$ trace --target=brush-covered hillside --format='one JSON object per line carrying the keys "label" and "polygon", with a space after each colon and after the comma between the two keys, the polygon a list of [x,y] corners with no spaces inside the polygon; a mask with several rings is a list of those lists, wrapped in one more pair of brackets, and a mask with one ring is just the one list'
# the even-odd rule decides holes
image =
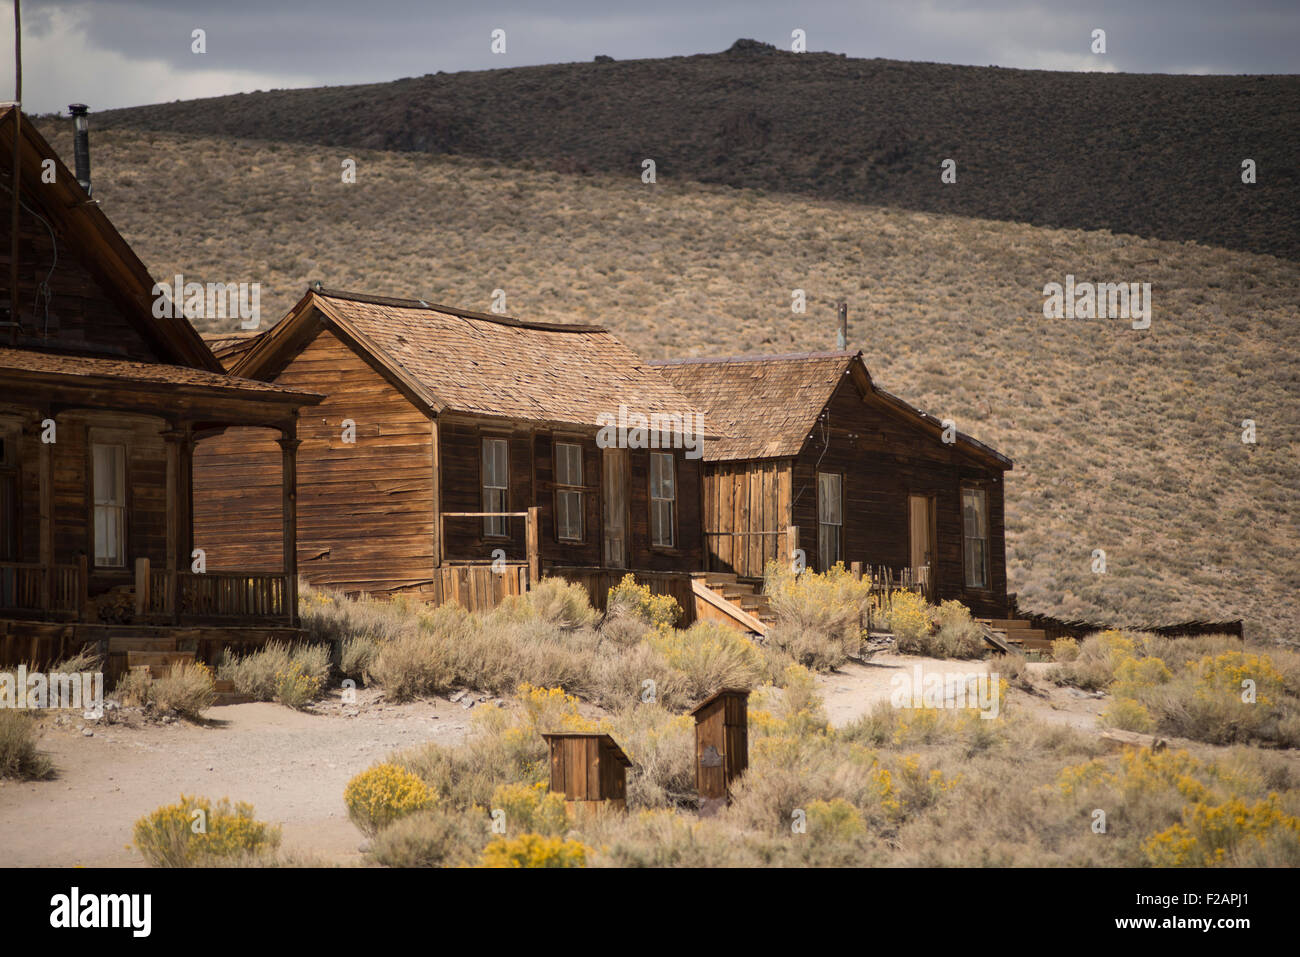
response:
{"label": "brush-covered hillside", "polygon": [[[1245,617],[1253,634],[1290,641],[1300,633],[1295,594],[1300,587],[1300,442],[1300,263],[1187,243],[898,210],[668,179],[652,187],[626,175],[570,175],[455,157],[356,150],[357,183],[342,184],[337,153],[303,145],[112,129],[93,134],[95,195],[158,277],[183,272],[187,279],[262,282],[264,322],[273,322],[315,278],[329,286],[489,309],[494,289],[505,290],[507,311],[538,320],[604,322],[649,358],[820,349],[835,343],[835,300],[851,302],[850,345],[864,349],[877,381],[1010,455],[1016,462],[1007,487],[1010,586],[1026,609],[1103,621],[1148,622]],[[1154,284],[1151,329],[1137,332],[1125,320],[1044,319],[1042,286],[1071,273],[1083,279],[1138,278]],[[64,156],[72,146],[66,123],[44,126]],[[1257,444],[1242,444],[1242,419],[1257,421]],[[1107,573],[1092,573],[1091,552],[1105,549]],[[808,294],[806,314],[790,310],[795,288]]]}
{"label": "brush-covered hillside", "polygon": [[[1063,228],[1104,229],[1300,258],[1300,78],[1293,76],[1186,76],[1051,72],[849,58],[831,53],[794,54],[743,39],[725,53],[674,58],[566,64],[424,76],[379,84],[254,93],[130,109],[96,115],[97,129],[115,126],[214,136],[231,141],[266,138],[321,146],[337,166],[340,151],[361,148],[463,155],[568,173],[603,172],[638,180],[644,159],[654,159],[660,183],[689,180]],[[941,163],[956,160],[957,183],[940,182]],[[1242,183],[1242,161],[1255,160],[1257,183]]]}

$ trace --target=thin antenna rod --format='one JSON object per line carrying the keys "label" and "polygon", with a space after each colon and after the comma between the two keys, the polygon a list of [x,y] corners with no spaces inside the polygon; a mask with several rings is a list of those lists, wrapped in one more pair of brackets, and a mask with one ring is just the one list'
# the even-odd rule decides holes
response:
{"label": "thin antenna rod", "polygon": [[10,345],[17,345],[19,329],[19,314],[18,310],[19,294],[18,283],[20,184],[20,137],[22,86],[21,23],[20,0],[14,0],[15,58],[15,105],[13,109],[14,125],[11,218],[10,279]]}

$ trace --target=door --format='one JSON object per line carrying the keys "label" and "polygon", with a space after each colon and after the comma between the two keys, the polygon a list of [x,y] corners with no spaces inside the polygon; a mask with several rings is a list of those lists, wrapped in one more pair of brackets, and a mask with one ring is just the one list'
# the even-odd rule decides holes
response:
{"label": "door", "polygon": [[629,545],[629,454],[627,449],[605,448],[603,452],[603,514],[604,566],[612,568],[627,568]]}
{"label": "door", "polygon": [[936,542],[935,501],[934,496],[924,495],[909,495],[909,506],[910,565],[914,580],[920,580],[925,586],[927,594],[933,595]]}

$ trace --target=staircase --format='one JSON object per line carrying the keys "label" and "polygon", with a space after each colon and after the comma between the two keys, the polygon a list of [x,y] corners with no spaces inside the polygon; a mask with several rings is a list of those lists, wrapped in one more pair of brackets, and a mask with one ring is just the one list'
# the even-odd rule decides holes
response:
{"label": "staircase", "polygon": [[[166,677],[174,664],[196,662],[196,653],[192,651],[182,651],[178,649],[178,640],[174,637],[112,637],[108,643],[110,671],[120,675],[126,671],[145,670],[154,680]],[[214,679],[215,705],[240,703],[249,700],[236,693],[233,682],[225,679]]]}
{"label": "staircase", "polygon": [[1023,652],[1051,652],[1051,641],[1047,639],[1045,630],[1033,628],[1028,620],[1016,619],[976,619],[981,623],[987,626],[1005,640],[1007,644]]}
{"label": "staircase", "polygon": [[693,574],[692,582],[697,598],[697,617],[715,620],[721,620],[744,630],[752,631],[764,636],[776,620],[767,597],[759,592],[757,584],[752,582],[740,582],[734,573],[709,572]]}

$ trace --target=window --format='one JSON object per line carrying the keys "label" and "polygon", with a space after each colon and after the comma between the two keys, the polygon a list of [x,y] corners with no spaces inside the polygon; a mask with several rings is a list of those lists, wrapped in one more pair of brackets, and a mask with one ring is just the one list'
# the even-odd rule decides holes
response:
{"label": "window", "polygon": [[584,536],[583,519],[583,451],[581,445],[566,443],[556,443],[555,449],[556,503],[556,532],[559,539],[567,541],[582,541]]}
{"label": "window", "polygon": [[17,535],[18,525],[18,467],[16,434],[0,430],[0,560],[11,561],[17,559],[18,545]]}
{"label": "window", "polygon": [[[484,438],[482,446],[482,462],[483,512],[506,512],[508,504],[508,448],[506,438]],[[506,537],[508,533],[508,519],[502,515],[484,517],[484,537]]]}
{"label": "window", "polygon": [[124,445],[95,443],[92,447],[94,553],[96,567],[124,567],[126,563],[126,482],[125,477],[126,449]]}
{"label": "window", "polygon": [[965,582],[966,588],[988,588],[988,536],[986,492],[981,489],[964,488],[962,494]]}
{"label": "window", "polygon": [[673,547],[675,543],[675,514],[676,497],[673,454],[668,453],[650,453],[651,545]]}
{"label": "window", "polygon": [[843,531],[843,514],[842,475],[838,473],[818,473],[818,536],[819,570],[826,571],[838,562],[842,561]]}

